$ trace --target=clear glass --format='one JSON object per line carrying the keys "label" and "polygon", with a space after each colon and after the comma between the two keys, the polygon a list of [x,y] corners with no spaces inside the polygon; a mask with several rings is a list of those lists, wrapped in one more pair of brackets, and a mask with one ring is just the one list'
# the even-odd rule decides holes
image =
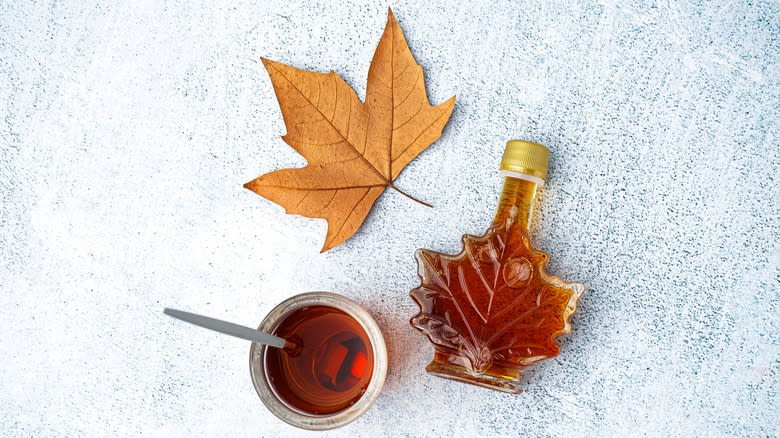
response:
{"label": "clear glass", "polygon": [[412,326],[426,334],[434,345],[434,359],[426,368],[430,374],[510,393],[522,393],[521,374],[523,368],[535,362],[556,356],[560,351],[556,338],[571,331],[569,320],[584,289],[584,284],[568,283],[547,273],[544,269],[548,255],[532,247],[528,233],[540,180],[526,175],[508,173],[493,223],[483,236],[463,235],[463,250],[454,256],[420,248],[416,254],[421,285],[410,292],[421,311],[410,320]]}
{"label": "clear glass", "polygon": [[281,303],[270,312],[260,324],[259,330],[272,333],[278,324],[296,310],[312,306],[326,306],[340,309],[358,321],[367,334],[373,353],[373,368],[371,380],[361,398],[346,409],[328,415],[308,415],[290,407],[277,397],[269,383],[265,367],[267,346],[253,343],[250,350],[250,373],[255,388],[261,400],[270,411],[282,420],[296,427],[311,430],[327,430],[343,426],[354,420],[371,407],[378,397],[386,377],[388,363],[386,345],[381,331],[372,316],[362,307],[353,301],[343,296],[328,292],[309,292],[292,297]]}

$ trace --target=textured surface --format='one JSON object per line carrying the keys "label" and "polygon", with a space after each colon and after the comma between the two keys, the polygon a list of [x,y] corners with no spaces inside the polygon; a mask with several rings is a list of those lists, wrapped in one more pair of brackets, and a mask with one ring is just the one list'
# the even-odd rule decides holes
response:
{"label": "textured surface", "polygon": [[[279,422],[260,405],[248,377],[248,344],[174,322],[160,312],[165,304],[255,325],[278,301],[300,291],[333,290],[357,299],[372,311],[389,339],[390,369],[384,394],[365,416],[331,436],[516,435],[778,435],[780,241],[780,7],[777,2],[736,3],[484,2],[397,2],[392,5],[425,75],[432,103],[458,95],[453,116],[441,139],[410,164],[396,181],[400,188],[437,206],[432,211],[390,191],[382,196],[358,234],[341,247],[320,255],[325,222],[285,214],[281,208],[240,187],[255,175],[305,162],[279,139],[285,132],[269,79],[257,60],[261,55],[305,69],[339,72],[363,99],[368,65],[386,19],[385,5],[325,2],[137,2],[78,3],[3,2],[0,6],[0,331],[0,428],[3,436],[283,436],[310,435]],[[530,367],[524,395],[510,396],[427,376],[423,370],[433,353],[426,339],[407,324],[417,308],[407,294],[417,283],[413,249],[457,250],[462,232],[481,233],[490,222],[501,182],[495,172],[505,140],[516,136],[549,145],[554,158],[533,239],[551,255],[550,272],[588,285],[559,357]]]}

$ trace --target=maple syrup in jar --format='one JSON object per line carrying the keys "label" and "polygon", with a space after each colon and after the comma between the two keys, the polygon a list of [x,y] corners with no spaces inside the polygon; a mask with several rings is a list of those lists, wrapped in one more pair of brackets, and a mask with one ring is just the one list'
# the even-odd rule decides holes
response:
{"label": "maple syrup in jar", "polygon": [[274,393],[292,408],[308,414],[319,415],[337,412],[355,403],[363,394],[371,379],[373,363],[373,352],[366,332],[355,319],[339,309],[325,306],[311,306],[301,308],[293,312],[280,322],[272,334],[294,342],[298,347],[295,352],[272,348],[267,349],[265,355],[267,378]]}
{"label": "maple syrup in jar", "polygon": [[363,413],[375,400],[384,381],[387,367],[387,355],[381,332],[372,317],[356,303],[342,296],[325,292],[313,292],[295,296],[277,306],[264,320],[259,328],[297,344],[294,350],[280,349],[254,344],[250,353],[250,369],[255,387],[262,400],[271,411],[284,421],[301,428],[317,430],[331,429],[347,423]]}
{"label": "maple syrup in jar", "polygon": [[548,255],[532,247],[529,233],[536,196],[546,177],[549,152],[544,146],[520,140],[508,141],[500,168],[505,180],[494,221],[483,236],[464,235],[462,252],[452,255],[421,249],[416,254],[421,285],[410,292],[421,311],[411,319],[412,326],[425,333],[434,345],[434,359],[426,368],[430,374],[511,393],[521,393],[521,371],[525,366],[560,354],[556,338],[571,331],[569,320],[584,289],[581,283],[568,283],[545,272]]}

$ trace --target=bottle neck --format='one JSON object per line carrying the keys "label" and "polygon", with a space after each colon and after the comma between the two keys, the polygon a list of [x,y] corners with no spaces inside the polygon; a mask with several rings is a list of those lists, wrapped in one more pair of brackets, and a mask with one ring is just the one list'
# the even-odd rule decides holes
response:
{"label": "bottle neck", "polygon": [[530,177],[526,178],[525,174],[512,174],[506,176],[493,224],[496,225],[505,223],[512,213],[512,209],[516,208],[516,216],[515,220],[521,228],[529,230],[532,222],[533,211],[538,189],[544,182],[538,178]]}

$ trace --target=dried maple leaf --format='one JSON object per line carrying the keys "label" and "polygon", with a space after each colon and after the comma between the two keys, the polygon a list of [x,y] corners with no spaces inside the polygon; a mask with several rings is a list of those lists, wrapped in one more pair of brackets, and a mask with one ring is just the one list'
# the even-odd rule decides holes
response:
{"label": "dried maple leaf", "polygon": [[368,75],[366,102],[361,103],[352,89],[333,71],[327,74],[306,71],[266,59],[262,60],[272,82],[288,132],[283,137],[284,141],[307,159],[308,165],[303,168],[276,170],[247,183],[245,187],[284,207],[287,213],[327,219],[328,231],[322,250],[326,251],[344,242],[357,231],[379,196],[388,186],[408,196],[393,185],[393,181],[407,164],[439,137],[453,110],[454,96],[439,106],[431,106],[427,97],[422,70],[413,57],[395,17],[389,10],[387,24],[371,63]]}

